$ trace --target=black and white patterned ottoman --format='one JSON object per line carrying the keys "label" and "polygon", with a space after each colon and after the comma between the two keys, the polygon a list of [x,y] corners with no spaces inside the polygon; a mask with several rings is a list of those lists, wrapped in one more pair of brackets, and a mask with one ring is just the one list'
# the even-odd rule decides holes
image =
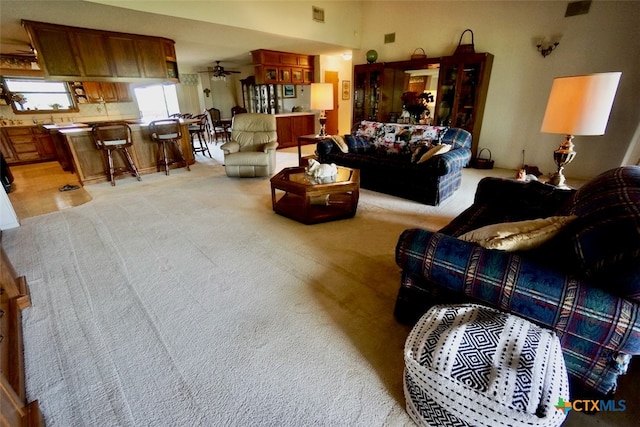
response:
{"label": "black and white patterned ottoman", "polygon": [[405,362],[404,389],[407,411],[419,426],[560,426],[565,418],[565,412],[555,408],[560,398],[569,402],[568,378],[558,338],[554,333],[519,317],[474,304],[434,306],[421,318],[411,331],[405,345],[404,356]]}

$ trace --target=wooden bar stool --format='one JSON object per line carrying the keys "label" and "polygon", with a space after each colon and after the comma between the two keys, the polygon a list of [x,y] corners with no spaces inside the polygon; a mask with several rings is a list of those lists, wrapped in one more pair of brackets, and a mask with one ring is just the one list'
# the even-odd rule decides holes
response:
{"label": "wooden bar stool", "polygon": [[[106,168],[106,173],[110,181],[112,186],[115,186],[115,176],[122,174],[130,174],[141,181],[141,177],[127,148],[133,145],[131,129],[126,123],[106,123],[95,125],[92,129],[92,134],[94,142],[97,148],[103,152],[105,158]],[[118,152],[121,156],[124,163],[124,167],[115,167],[112,152]]]}
{"label": "wooden bar stool", "polygon": [[[194,156],[198,153],[207,154],[211,159],[212,157],[207,144],[208,140],[207,135],[207,130],[208,122],[206,114],[196,115],[196,116],[192,118],[199,121],[188,126],[190,135],[192,151]],[[196,137],[198,144],[196,147]]]}
{"label": "wooden bar stool", "polygon": [[164,165],[165,174],[169,175],[170,165],[176,164],[185,166],[190,171],[189,165],[183,153],[181,145],[182,132],[179,119],[163,119],[154,121],[149,124],[149,129],[151,133],[151,137],[158,145],[157,168],[160,172],[160,167]]}

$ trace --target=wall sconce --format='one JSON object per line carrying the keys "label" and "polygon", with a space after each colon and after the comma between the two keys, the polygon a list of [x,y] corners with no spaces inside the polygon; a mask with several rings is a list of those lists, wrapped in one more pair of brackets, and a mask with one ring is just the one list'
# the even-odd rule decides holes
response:
{"label": "wall sconce", "polygon": [[537,39],[536,45],[537,49],[541,54],[544,57],[548,56],[559,44],[560,36],[553,36],[550,43],[545,43],[545,38],[543,37]]}
{"label": "wall sconce", "polygon": [[205,97],[209,97],[211,92],[212,91],[208,88],[205,88],[203,91],[203,93],[207,96]]}

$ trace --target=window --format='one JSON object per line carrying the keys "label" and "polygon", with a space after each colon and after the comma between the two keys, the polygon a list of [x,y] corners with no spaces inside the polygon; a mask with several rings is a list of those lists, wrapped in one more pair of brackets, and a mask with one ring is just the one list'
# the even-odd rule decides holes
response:
{"label": "window", "polygon": [[4,78],[4,88],[7,90],[6,99],[13,109],[15,113],[44,113],[72,111],[77,111],[77,105],[74,98],[69,89],[68,83],[64,82],[47,81],[40,79],[10,78]]}
{"label": "window", "polygon": [[172,114],[180,112],[177,95],[176,88],[172,83],[167,85],[156,85],[136,88],[134,89],[135,95],[142,119],[149,121],[166,118]]}

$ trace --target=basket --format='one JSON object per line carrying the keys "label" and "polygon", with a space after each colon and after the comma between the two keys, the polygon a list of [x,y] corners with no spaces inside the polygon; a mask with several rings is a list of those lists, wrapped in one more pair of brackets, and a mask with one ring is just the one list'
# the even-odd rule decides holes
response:
{"label": "basket", "polygon": [[[471,29],[467,29],[462,32],[459,42],[459,43],[454,53],[454,55],[472,54],[475,53],[474,44],[474,35],[472,30]],[[471,35],[471,44],[463,44],[462,42],[464,35],[468,31]]]}
{"label": "basket", "polygon": [[[426,52],[421,48],[417,48],[410,57],[411,60],[426,59],[427,57]],[[423,53],[418,53],[416,52],[420,51]]]}
{"label": "basket", "polygon": [[[494,165],[494,161],[491,158],[491,151],[487,148],[482,148],[475,159],[473,163],[475,168],[480,169],[492,169]],[[486,150],[489,154],[489,155],[488,159],[484,158],[482,158],[482,153]]]}

